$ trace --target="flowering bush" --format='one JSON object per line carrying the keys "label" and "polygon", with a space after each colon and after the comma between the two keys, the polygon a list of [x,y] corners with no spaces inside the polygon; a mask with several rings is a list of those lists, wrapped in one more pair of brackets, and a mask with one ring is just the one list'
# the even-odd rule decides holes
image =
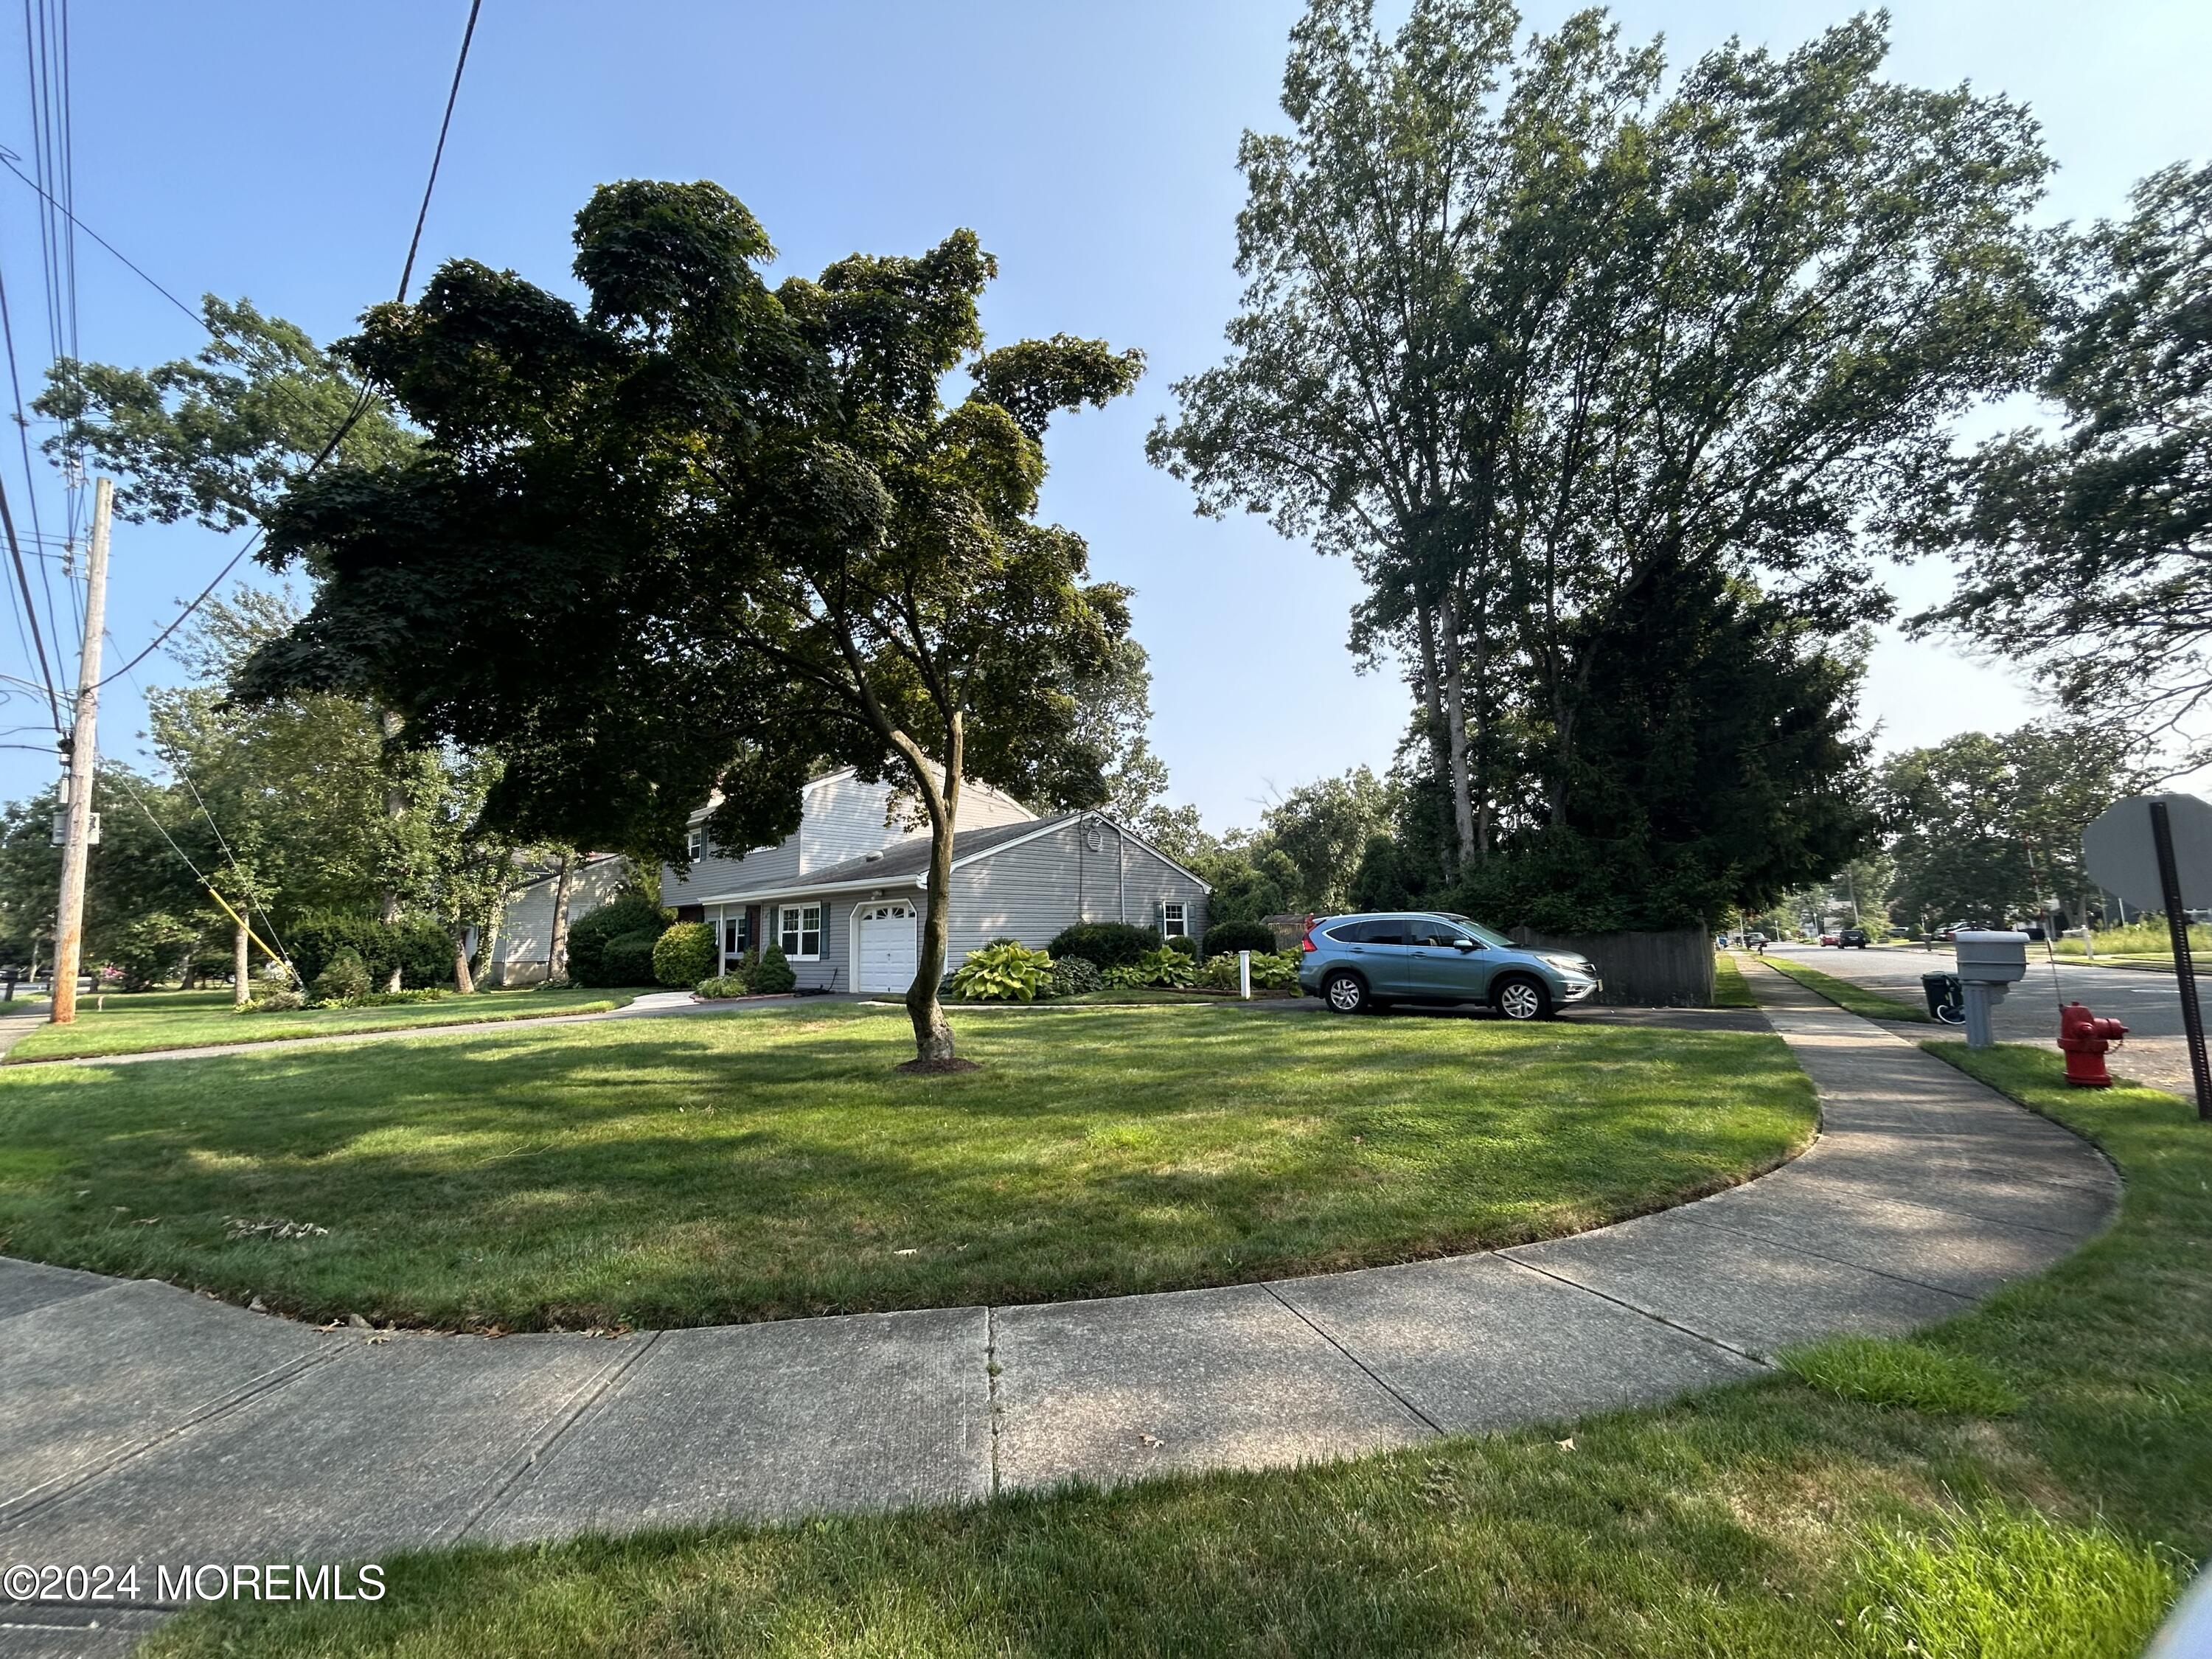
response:
{"label": "flowering bush", "polygon": [[1013,940],[1001,940],[969,954],[951,977],[956,993],[965,999],[978,1001],[1031,1001],[1048,990],[1055,964],[1053,958],[1044,951],[1034,951]]}

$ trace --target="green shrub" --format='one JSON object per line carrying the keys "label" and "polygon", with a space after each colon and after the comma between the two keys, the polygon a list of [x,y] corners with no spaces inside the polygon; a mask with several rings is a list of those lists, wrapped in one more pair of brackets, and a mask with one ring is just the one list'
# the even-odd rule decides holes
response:
{"label": "green shrub", "polygon": [[1197,941],[1187,934],[1168,937],[1165,941],[1167,948],[1195,959],[1200,952]]}
{"label": "green shrub", "polygon": [[1929,1413],[1987,1418],[2008,1415],[2020,1408],[2022,1398],[1997,1372],[1978,1361],[1909,1341],[1861,1336],[1839,1336],[1788,1351],[1778,1357],[1780,1368],[1816,1389],[1880,1407],[1903,1407]]}
{"label": "green shrub", "polygon": [[780,945],[771,942],[762,955],[758,963],[749,969],[746,976],[757,994],[786,994],[796,989],[796,975]]}
{"label": "green shrub", "polygon": [[1054,959],[1045,995],[1056,998],[1082,995],[1102,988],[1103,981],[1101,971],[1096,964],[1079,956]]}
{"label": "green shrub", "polygon": [[356,1002],[368,995],[371,988],[370,971],[359,953],[349,949],[342,949],[333,954],[312,982],[312,994],[317,1004],[342,1005]]}
{"label": "green shrub", "polygon": [[392,992],[374,992],[353,1000],[356,1006],[374,1007],[422,1004],[438,1001],[455,994],[447,988],[431,987]]}
{"label": "green shrub", "polygon": [[1159,937],[1153,929],[1115,922],[1079,923],[1062,930],[1049,944],[1047,953],[1055,960],[1071,957],[1085,958],[1103,969],[1133,964],[1159,946]]}
{"label": "green shrub", "polygon": [[248,1013],[289,1012],[301,1010],[307,1006],[307,998],[298,991],[289,989],[273,989],[257,996],[247,1003],[234,1009],[235,1013]]}
{"label": "green shrub", "polygon": [[350,950],[362,963],[373,987],[386,984],[395,966],[400,970],[404,988],[423,988],[443,985],[453,978],[454,950],[452,936],[444,925],[432,917],[405,917],[391,924],[370,916],[340,914],[312,915],[289,927],[281,942],[305,981],[311,985],[339,951]]}
{"label": "green shrub", "polygon": [[654,984],[653,953],[658,937],[655,933],[638,932],[617,937],[604,943],[598,951],[598,969],[606,976],[589,982],[595,984],[629,987]]}
{"label": "green shrub", "polygon": [[748,984],[742,973],[723,975],[702,980],[694,988],[695,995],[703,1000],[726,1000],[744,997],[749,994]]}
{"label": "green shrub", "polygon": [[707,924],[678,922],[663,931],[653,947],[653,964],[655,979],[662,985],[675,988],[696,984],[715,968],[718,954],[717,930]]}
{"label": "green shrub", "polygon": [[1273,953],[1276,948],[1273,929],[1262,923],[1250,921],[1231,921],[1216,924],[1206,932],[1203,955],[1210,958],[1248,949],[1256,954]]}
{"label": "green shrub", "polygon": [[[671,912],[638,895],[625,895],[574,921],[568,937],[569,977],[578,986],[625,986],[652,983],[651,946],[673,919]],[[607,949],[614,941],[641,934],[646,936],[647,946],[642,971],[635,970],[629,956],[623,958],[628,976],[615,974],[613,966],[606,959]]]}
{"label": "green shrub", "polygon": [[121,970],[123,989],[127,992],[149,991],[183,969],[188,947],[196,940],[198,931],[167,913],[153,912],[132,923],[106,952],[108,961]]}
{"label": "green shrub", "polygon": [[1010,939],[990,944],[968,956],[952,976],[956,994],[971,1001],[1030,1001],[1047,993],[1054,964],[1052,957]]}
{"label": "green shrub", "polygon": [[1256,988],[1288,989],[1297,986],[1302,965],[1301,952],[1292,950],[1255,955],[1252,960],[1252,982]]}

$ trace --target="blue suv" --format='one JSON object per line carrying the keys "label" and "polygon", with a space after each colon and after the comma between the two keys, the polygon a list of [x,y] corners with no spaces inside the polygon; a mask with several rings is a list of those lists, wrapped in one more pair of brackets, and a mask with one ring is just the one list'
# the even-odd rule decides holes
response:
{"label": "blue suv", "polygon": [[1485,1002],[1509,1020],[1547,1019],[1560,1007],[1587,999],[1601,989],[1600,975],[1588,958],[1571,952],[1519,947],[1508,939],[1456,913],[1355,914],[1316,919],[1301,943],[1300,988],[1338,1012],[1354,1013],[1402,1002],[1442,1006]]}

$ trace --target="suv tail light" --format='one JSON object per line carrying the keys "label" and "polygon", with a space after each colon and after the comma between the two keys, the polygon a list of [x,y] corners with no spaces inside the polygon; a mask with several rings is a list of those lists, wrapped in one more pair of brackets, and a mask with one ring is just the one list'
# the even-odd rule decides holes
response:
{"label": "suv tail light", "polygon": [[1315,953],[1318,949],[1312,938],[1310,927],[1309,927],[1301,939],[1299,949],[1303,953]]}

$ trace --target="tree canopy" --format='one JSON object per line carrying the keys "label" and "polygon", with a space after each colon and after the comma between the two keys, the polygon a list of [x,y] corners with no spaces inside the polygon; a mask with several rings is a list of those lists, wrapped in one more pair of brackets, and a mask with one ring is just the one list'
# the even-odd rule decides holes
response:
{"label": "tree canopy", "polygon": [[[633,181],[600,187],[576,217],[574,272],[591,298],[582,309],[515,275],[461,258],[440,269],[416,304],[376,307],[340,354],[420,428],[420,447],[378,464],[338,465],[295,483],[271,518],[271,562],[306,561],[321,580],[310,613],[258,653],[239,682],[250,697],[318,690],[367,695],[404,715],[411,741],[448,741],[504,761],[485,811],[513,834],[683,860],[688,814],[719,790],[708,833],[725,848],[770,843],[796,827],[805,779],[832,764],[896,781],[927,815],[933,839],[920,970],[908,998],[921,1063],[951,1062],[954,1044],[938,1002],[953,829],[963,780],[974,776],[1028,799],[1084,805],[1101,799],[1109,744],[1082,719],[1128,629],[1125,590],[1091,580],[1082,538],[1036,517],[1048,418],[1126,391],[1142,359],[1065,335],[986,350],[976,305],[996,264],[964,230],[918,257],[855,255],[771,289],[757,270],[774,252],[753,214],[718,185]],[[965,366],[974,389],[948,405],[946,377]]]}
{"label": "tree canopy", "polygon": [[1949,603],[1913,619],[1918,630],[1949,629],[2008,659],[2025,659],[2066,708],[2143,732],[2176,734],[2204,757],[2207,699],[2212,699],[2212,167],[2164,169],[2136,188],[2131,216],[2094,225],[2070,246],[2039,392],[2062,414],[2063,431],[2022,430],[1991,441],[1936,476],[1913,543],[1955,556],[1960,580]]}
{"label": "tree canopy", "polygon": [[[1638,747],[1608,736],[1612,694],[1638,677],[1658,619],[1689,639],[1686,592],[1751,639],[1762,708],[1805,694],[1801,725],[1828,734],[1796,755],[1814,797],[1851,786],[1859,754],[1835,736],[1856,677],[1852,656],[1820,647],[1883,612],[1861,548],[1910,480],[1942,465],[1953,416],[2027,374],[2040,328],[2042,239],[2025,222],[2048,167],[2027,112],[2004,100],[1885,81],[1886,24],[1859,17],[1783,56],[1732,41],[1668,78],[1658,46],[1631,48],[1594,12],[1515,49],[1518,15],[1504,0],[1419,0],[1394,36],[1379,30],[1369,0],[1313,0],[1294,31],[1282,102],[1288,131],[1245,137],[1237,266],[1249,283],[1224,364],[1178,383],[1179,412],[1152,434],[1153,459],[1191,482],[1204,513],[1244,507],[1358,563],[1370,588],[1353,624],[1353,648],[1410,664],[1419,769],[1435,785],[1407,797],[1445,808],[1439,884],[1456,879],[1509,902],[1572,868],[1589,890],[1634,891],[1660,872],[1680,903],[1645,906],[1644,926],[1757,902],[1832,868],[1872,819],[1840,804],[1801,841],[1785,817],[1805,807],[1758,756],[1763,731],[1722,714],[1685,768],[1697,788],[1661,783]],[[1526,879],[1486,866],[1526,862]]]}

